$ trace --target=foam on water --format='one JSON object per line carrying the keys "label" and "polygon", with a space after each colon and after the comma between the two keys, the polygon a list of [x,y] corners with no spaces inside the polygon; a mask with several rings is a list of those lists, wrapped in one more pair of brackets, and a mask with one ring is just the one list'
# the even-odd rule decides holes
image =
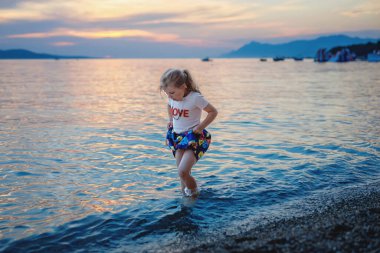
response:
{"label": "foam on water", "polygon": [[[197,60],[114,60],[56,61],[0,61],[0,68],[0,230],[0,249],[6,252],[61,251],[75,252],[92,251],[96,252],[155,251],[176,248],[183,251],[185,246],[208,240],[207,237],[223,231],[240,231],[241,220],[255,220],[261,213],[287,212],[281,208],[294,201],[299,201],[332,190],[370,183],[379,177],[380,127],[380,75],[375,64],[360,62],[345,64],[319,64],[309,61],[302,62],[262,63],[256,60],[220,60],[205,64]],[[219,110],[219,117],[209,128],[214,140],[209,151],[192,171],[201,188],[201,195],[193,202],[181,196],[174,159],[164,145],[166,118],[166,99],[158,93],[159,77],[164,70],[173,66],[191,69],[201,88],[202,92]]]}

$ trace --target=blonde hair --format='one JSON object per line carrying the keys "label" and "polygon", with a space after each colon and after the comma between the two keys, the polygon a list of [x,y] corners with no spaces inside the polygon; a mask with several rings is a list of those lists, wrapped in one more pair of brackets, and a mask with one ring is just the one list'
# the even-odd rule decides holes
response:
{"label": "blonde hair", "polygon": [[166,70],[161,77],[160,82],[160,91],[162,91],[166,88],[171,84],[178,88],[182,85],[186,83],[186,87],[189,92],[192,91],[200,93],[200,91],[198,87],[194,81],[189,71],[185,69],[184,70],[170,68],[170,69]]}

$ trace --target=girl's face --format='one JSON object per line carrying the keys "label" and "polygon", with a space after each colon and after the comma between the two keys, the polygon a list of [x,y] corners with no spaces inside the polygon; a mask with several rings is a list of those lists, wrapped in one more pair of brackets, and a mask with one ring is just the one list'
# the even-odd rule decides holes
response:
{"label": "girl's face", "polygon": [[182,101],[184,96],[185,96],[186,92],[186,85],[184,84],[179,87],[177,87],[172,84],[169,84],[164,90],[164,91],[170,99],[172,99],[178,101]]}

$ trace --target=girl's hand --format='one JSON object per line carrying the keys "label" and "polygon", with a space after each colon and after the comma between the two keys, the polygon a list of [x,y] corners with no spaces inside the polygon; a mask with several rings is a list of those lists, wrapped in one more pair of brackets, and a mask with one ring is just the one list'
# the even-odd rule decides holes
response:
{"label": "girl's hand", "polygon": [[173,122],[168,122],[167,127],[169,129],[173,127]]}
{"label": "girl's hand", "polygon": [[197,126],[193,129],[193,133],[196,134],[198,134],[199,135],[203,133],[203,129],[202,129],[198,126]]}

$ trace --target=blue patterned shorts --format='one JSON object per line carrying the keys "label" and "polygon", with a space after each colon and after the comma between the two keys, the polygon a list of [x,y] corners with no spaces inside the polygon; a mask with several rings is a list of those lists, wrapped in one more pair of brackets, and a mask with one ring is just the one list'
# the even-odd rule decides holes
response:
{"label": "blue patterned shorts", "polygon": [[174,157],[177,149],[191,149],[195,156],[197,161],[202,157],[209,147],[211,140],[211,134],[207,130],[203,130],[202,134],[194,134],[192,130],[177,134],[177,133],[173,132],[173,128],[169,128],[167,133],[166,140],[166,145],[171,149]]}

